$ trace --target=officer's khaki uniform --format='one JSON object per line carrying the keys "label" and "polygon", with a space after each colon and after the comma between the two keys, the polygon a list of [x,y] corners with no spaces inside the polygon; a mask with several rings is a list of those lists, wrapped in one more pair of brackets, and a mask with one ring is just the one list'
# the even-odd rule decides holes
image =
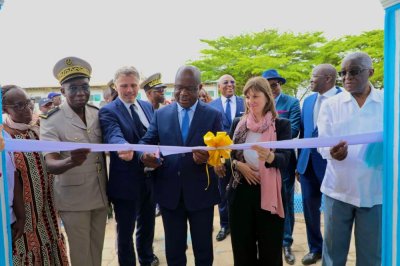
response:
{"label": "officer's khaki uniform", "polygon": [[[59,211],[61,217],[65,227],[68,238],[71,262],[72,266],[81,266],[101,265],[102,252],[104,239],[108,202],[106,194],[106,184],[107,180],[105,162],[103,153],[97,153],[93,152],[88,154],[86,161],[80,166],[75,167],[59,175],[55,175],[54,188],[56,207]],[[70,107],[67,102],[61,105],[57,111],[50,112],[47,118],[41,119],[40,136],[41,140],[45,140],[65,142],[101,143],[102,139],[98,116],[98,108],[86,104],[85,111],[87,126]],[[70,152],[61,151],[60,154],[63,160],[70,156]]]}

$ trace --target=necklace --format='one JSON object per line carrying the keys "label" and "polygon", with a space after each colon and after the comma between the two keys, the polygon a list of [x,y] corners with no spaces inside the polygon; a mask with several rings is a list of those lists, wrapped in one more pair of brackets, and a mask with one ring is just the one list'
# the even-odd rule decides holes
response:
{"label": "necklace", "polygon": [[15,130],[18,134],[19,132],[19,136],[20,134],[23,138],[27,138],[29,135],[29,130],[27,130],[24,132],[21,131],[15,128],[12,129]]}

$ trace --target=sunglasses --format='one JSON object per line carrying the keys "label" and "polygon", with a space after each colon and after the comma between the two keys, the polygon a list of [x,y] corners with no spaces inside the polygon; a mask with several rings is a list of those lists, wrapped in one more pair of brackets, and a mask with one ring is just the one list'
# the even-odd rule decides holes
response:
{"label": "sunglasses", "polygon": [[370,70],[367,68],[363,69],[353,69],[348,71],[344,70],[343,71],[339,71],[338,74],[341,77],[345,77],[348,73],[348,75],[353,76],[353,77],[358,75],[365,70]]}
{"label": "sunglasses", "polygon": [[276,89],[279,85],[280,87],[280,83],[278,82],[276,83],[274,83],[270,84],[271,89]]}
{"label": "sunglasses", "polygon": [[165,88],[153,88],[153,91],[162,93],[163,92],[165,91]]}
{"label": "sunglasses", "polygon": [[33,109],[34,105],[31,100],[28,100],[24,102],[20,102],[12,105],[4,105],[5,107],[9,107],[13,109],[18,111],[22,111],[26,109],[27,108]]}
{"label": "sunglasses", "polygon": [[229,84],[234,85],[235,83],[235,81],[233,80],[226,80],[221,84],[228,85]]}

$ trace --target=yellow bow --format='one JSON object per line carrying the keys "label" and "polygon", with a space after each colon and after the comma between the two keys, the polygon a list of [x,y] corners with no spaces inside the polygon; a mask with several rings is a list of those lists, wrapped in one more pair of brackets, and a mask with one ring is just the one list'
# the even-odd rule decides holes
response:
{"label": "yellow bow", "polygon": [[[207,134],[203,136],[204,141],[207,146],[208,147],[212,147],[216,148],[228,146],[234,143],[226,132],[219,132],[215,135],[211,132],[207,132]],[[218,166],[225,163],[225,159],[229,159],[231,150],[229,149],[219,149],[215,150],[212,150],[208,151],[209,155],[209,159],[208,159],[207,163],[212,166]],[[208,184],[206,190],[208,189],[210,183],[210,179],[208,169],[208,165],[206,165],[206,170],[208,178]]]}

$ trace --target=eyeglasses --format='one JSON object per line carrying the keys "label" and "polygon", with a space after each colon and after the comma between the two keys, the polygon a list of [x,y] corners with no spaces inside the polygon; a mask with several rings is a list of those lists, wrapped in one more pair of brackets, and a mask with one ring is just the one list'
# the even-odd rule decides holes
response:
{"label": "eyeglasses", "polygon": [[74,85],[70,86],[67,88],[66,88],[70,93],[71,94],[75,94],[82,90],[83,92],[88,93],[90,92],[90,86],[89,84],[86,84],[82,85]]}
{"label": "eyeglasses", "polygon": [[274,83],[271,83],[270,85],[271,89],[276,89],[279,85],[280,87],[280,83],[278,82]]}
{"label": "eyeglasses", "polygon": [[154,88],[153,90],[156,92],[160,92],[161,93],[165,91],[165,88]]}
{"label": "eyeglasses", "polygon": [[26,109],[27,107],[31,109],[33,109],[34,105],[31,100],[27,100],[24,102],[20,102],[13,105],[4,105],[5,107],[9,107],[13,109],[18,111],[22,111]]}
{"label": "eyeglasses", "polygon": [[344,77],[348,74],[353,77],[359,75],[362,71],[366,70],[370,70],[367,68],[363,69],[353,69],[348,71],[344,70],[343,71],[339,71],[338,74],[340,77]]}
{"label": "eyeglasses", "polygon": [[180,92],[184,90],[186,90],[191,93],[193,93],[197,91],[198,91],[198,86],[186,86],[176,85],[174,86],[175,92]]}
{"label": "eyeglasses", "polygon": [[232,85],[236,84],[235,83],[235,81],[233,80],[225,80],[225,82],[224,80],[222,84],[227,85],[230,83]]}

